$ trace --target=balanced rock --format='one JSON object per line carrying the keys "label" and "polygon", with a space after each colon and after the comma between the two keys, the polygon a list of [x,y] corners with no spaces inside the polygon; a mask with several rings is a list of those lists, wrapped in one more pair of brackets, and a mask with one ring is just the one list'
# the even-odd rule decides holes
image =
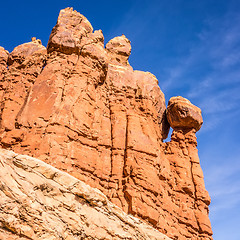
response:
{"label": "balanced rock", "polygon": [[183,129],[195,129],[197,132],[201,127],[203,122],[200,108],[197,107],[193,105],[190,101],[185,98],[179,96],[177,97],[173,97],[169,100],[167,110],[167,117],[168,121],[173,129],[178,129],[176,128]]}

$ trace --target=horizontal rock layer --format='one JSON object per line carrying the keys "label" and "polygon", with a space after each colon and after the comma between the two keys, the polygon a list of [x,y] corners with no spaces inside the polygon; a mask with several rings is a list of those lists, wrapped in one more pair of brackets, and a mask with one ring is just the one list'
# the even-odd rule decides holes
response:
{"label": "horizontal rock layer", "polygon": [[[128,61],[131,50],[130,41],[123,35],[110,40],[104,49],[104,38],[101,30],[95,31],[85,17],[68,7],[60,12],[56,26],[52,30],[47,48],[41,45],[41,42],[35,39],[31,42],[20,45],[10,53],[0,47],[0,96],[1,100],[0,117],[0,142],[2,147],[20,153],[36,157],[100,190],[115,204],[127,212],[144,220],[173,239],[211,239],[212,232],[208,216],[209,195],[205,189],[202,171],[199,162],[195,132],[200,129],[202,122],[200,110],[185,99],[176,98],[171,100],[166,111],[164,95],[158,85],[158,80],[151,73],[133,70]],[[174,130],[171,142],[163,143],[169,132],[169,122]]]}

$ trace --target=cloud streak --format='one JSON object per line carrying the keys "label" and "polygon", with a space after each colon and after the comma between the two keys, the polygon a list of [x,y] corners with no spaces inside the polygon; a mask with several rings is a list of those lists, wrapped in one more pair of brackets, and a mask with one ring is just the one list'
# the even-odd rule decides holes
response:
{"label": "cloud streak", "polygon": [[[238,176],[240,175],[240,168],[239,163],[235,160],[239,157],[237,156],[232,159],[226,159],[227,163],[218,165],[213,165],[205,171],[207,176],[208,176],[206,180],[208,189],[211,194],[212,201],[212,205],[210,209],[212,221],[216,220],[221,217],[224,210],[234,209],[238,205],[240,204],[240,180]],[[231,166],[229,163],[227,162],[231,162]]]}
{"label": "cloud streak", "polygon": [[238,112],[238,116],[240,117],[239,109],[240,91],[240,33],[238,27],[240,23],[240,16],[232,12],[228,12],[223,19],[206,20],[208,30],[204,30],[198,35],[199,39],[195,44],[190,51],[190,54],[179,59],[180,64],[167,72],[167,77],[162,86],[163,92],[172,92],[180,86],[180,84],[185,85],[185,91],[183,94],[202,109],[203,113],[208,115],[205,119],[205,124],[211,126],[216,126],[217,118],[219,118],[219,113],[227,114],[234,111]]}

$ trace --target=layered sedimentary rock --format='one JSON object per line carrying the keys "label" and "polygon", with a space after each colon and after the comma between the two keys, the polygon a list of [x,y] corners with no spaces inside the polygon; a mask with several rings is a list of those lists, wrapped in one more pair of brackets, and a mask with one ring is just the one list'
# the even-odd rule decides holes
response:
{"label": "layered sedimentary rock", "polygon": [[[43,47],[40,42],[33,38],[33,42],[23,44],[15,48],[10,54],[0,47],[0,64],[1,78],[0,95],[1,99],[0,132],[1,147],[13,150],[18,153],[34,156],[101,190],[111,201],[125,211],[150,223],[157,229],[173,239],[211,239],[212,232],[208,216],[208,207],[210,199],[205,189],[202,171],[199,162],[195,132],[199,130],[202,124],[201,110],[182,97],[175,97],[170,100],[166,110],[164,95],[160,89],[156,77],[149,72],[134,71],[128,62],[131,51],[130,41],[123,35],[110,40],[104,48],[104,38],[101,30],[94,31],[87,19],[79,13],[69,8],[60,11],[56,26],[52,30],[47,48]],[[163,143],[168,134],[170,124],[173,129],[171,142]]]}
{"label": "layered sedimentary rock", "polygon": [[105,239],[122,239],[151,240],[171,240],[169,238],[152,227],[132,216],[125,213],[109,201],[106,196],[98,190],[91,187],[79,180],[37,159],[30,157],[16,154],[12,151],[0,150],[0,203],[1,207],[0,214],[0,239],[8,240],[17,239],[29,239],[38,240],[63,239],[67,240],[84,239],[92,239],[96,240]]}

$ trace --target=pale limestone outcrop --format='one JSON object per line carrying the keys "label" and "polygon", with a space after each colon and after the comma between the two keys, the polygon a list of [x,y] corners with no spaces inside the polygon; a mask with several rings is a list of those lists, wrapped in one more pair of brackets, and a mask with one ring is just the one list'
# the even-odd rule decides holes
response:
{"label": "pale limestone outcrop", "polygon": [[64,239],[68,240],[85,239],[106,239],[113,240],[111,239],[162,240],[169,240],[171,239],[140,220],[132,216],[125,213],[119,208],[110,202],[104,194],[79,180],[37,159],[24,155],[20,155],[10,151],[0,149],[0,235],[0,239],[31,239],[35,240],[40,239]]}

